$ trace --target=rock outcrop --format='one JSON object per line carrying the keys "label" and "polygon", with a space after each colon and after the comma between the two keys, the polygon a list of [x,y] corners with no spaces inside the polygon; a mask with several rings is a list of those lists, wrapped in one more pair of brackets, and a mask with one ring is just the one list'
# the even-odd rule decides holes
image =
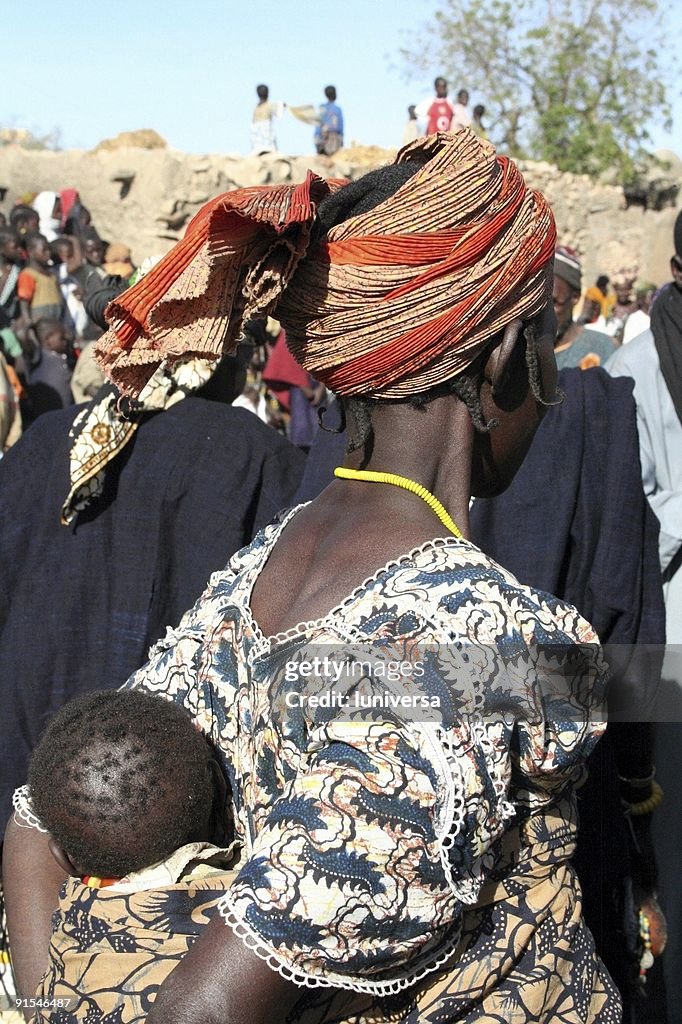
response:
{"label": "rock outcrop", "polygon": [[113,138],[101,141],[95,148],[95,152],[127,148],[160,149],[167,148],[167,143],[159,133],[152,129],[141,129],[128,132],[122,132]]}
{"label": "rock outcrop", "polygon": [[[14,144],[0,146],[0,189],[6,189],[0,209],[8,213],[18,195],[29,190],[77,188],[102,237],[110,241],[124,241],[132,247],[134,262],[139,263],[147,256],[166,251],[182,235],[189,220],[206,200],[225,190],[244,186],[301,181],[309,167],[322,176],[356,178],[370,169],[390,161],[395,153],[371,146],[342,150],[332,159],[315,156],[287,156],[277,153],[247,158],[231,155],[191,155],[168,149],[156,132],[126,133],[92,151],[31,151]],[[678,210],[669,208],[658,211],[635,206],[626,209],[622,188],[597,183],[585,177],[563,174],[549,164],[528,162],[521,165],[529,182],[546,194],[554,209],[561,242],[577,248],[583,259],[585,284],[593,283],[599,273],[613,274],[621,265],[638,263],[641,277],[660,283],[668,279],[673,225]],[[125,145],[132,139],[146,147]]]}

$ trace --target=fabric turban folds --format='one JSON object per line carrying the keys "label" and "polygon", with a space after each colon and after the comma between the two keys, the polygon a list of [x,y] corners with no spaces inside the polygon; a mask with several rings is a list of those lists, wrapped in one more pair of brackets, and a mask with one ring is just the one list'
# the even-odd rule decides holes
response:
{"label": "fabric turban folds", "polygon": [[547,269],[554,255],[556,232],[551,210],[541,194],[528,188],[516,166],[467,129],[420,139],[399,151],[396,162],[419,161],[419,169],[396,193],[369,212],[348,219],[321,235],[314,231],[317,205],[346,182],[322,180],[310,171],[304,183],[239,189],[210,200],[190,222],[185,236],[146,277],[111,303],[106,313],[111,329],[97,344],[98,357],[110,377],[124,393],[136,395],[161,363],[171,364],[191,358],[216,358],[235,347],[245,321],[272,313],[283,323],[291,351],[304,368],[338,394],[398,399],[418,394],[459,374],[482,352],[487,342],[515,318],[529,319],[546,303]]}

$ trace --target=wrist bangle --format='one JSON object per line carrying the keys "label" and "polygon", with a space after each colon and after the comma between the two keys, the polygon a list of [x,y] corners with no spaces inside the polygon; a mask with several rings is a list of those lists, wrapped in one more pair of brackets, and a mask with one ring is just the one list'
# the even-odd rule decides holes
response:
{"label": "wrist bangle", "polygon": [[663,789],[655,780],[651,782],[651,797],[643,801],[634,803],[623,801],[623,806],[627,813],[635,817],[647,815],[651,813],[663,802],[664,794]]}
{"label": "wrist bangle", "polygon": [[656,773],[655,765],[654,765],[648,775],[643,775],[638,778],[626,778],[625,775],[619,775],[619,779],[628,785],[632,785],[635,790],[641,790],[651,782],[652,782],[655,777]]}

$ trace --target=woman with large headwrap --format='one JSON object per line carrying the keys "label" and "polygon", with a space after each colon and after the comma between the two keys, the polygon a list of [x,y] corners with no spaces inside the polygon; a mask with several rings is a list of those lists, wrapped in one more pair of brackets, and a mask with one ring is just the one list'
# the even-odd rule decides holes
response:
{"label": "woman with large headwrap", "polygon": [[[140,283],[109,306],[110,333],[98,344],[106,370],[122,390],[135,394],[159,365],[214,354],[236,342],[244,318],[275,313],[301,366],[343,398],[352,440],[345,467],[317,500],[286,514],[237,555],[131,682],[184,704],[218,749],[229,781],[241,856],[233,885],[218,917],[158,992],[149,978],[149,1022],[367,1022],[506,1021],[618,1022],[621,1003],[582,921],[580,892],[569,862],[576,837],[574,790],[597,736],[605,673],[594,632],[573,608],[519,583],[467,540],[470,494],[491,494],[506,486],[525,455],[544,408],[556,398],[550,280],[556,229],[544,198],[527,188],[517,168],[468,131],[421,139],[402,150],[394,164],[345,187],[310,175],[302,185],[243,189],[214,199],[193,220],[183,241]],[[7,903],[14,922],[33,913],[32,939],[18,931],[13,951],[41,950],[49,903],[43,839],[14,823],[11,859],[45,895],[24,904],[13,881]],[[331,691],[327,667],[310,691],[311,662],[326,653],[342,671],[336,706],[320,710],[308,698]],[[375,664],[407,664],[387,703]],[[351,712],[349,705],[380,699],[378,713]],[[17,817],[30,821],[30,807],[18,798]],[[438,708],[434,719],[418,708]]]}

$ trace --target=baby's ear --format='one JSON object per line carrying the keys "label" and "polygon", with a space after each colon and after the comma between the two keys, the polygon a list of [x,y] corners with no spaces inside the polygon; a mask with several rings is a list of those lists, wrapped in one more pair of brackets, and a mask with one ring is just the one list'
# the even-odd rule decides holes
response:
{"label": "baby's ear", "polygon": [[69,875],[79,877],[81,873],[77,871],[72,861],[61,847],[52,837],[48,841],[48,847],[52,855],[61,868]]}

